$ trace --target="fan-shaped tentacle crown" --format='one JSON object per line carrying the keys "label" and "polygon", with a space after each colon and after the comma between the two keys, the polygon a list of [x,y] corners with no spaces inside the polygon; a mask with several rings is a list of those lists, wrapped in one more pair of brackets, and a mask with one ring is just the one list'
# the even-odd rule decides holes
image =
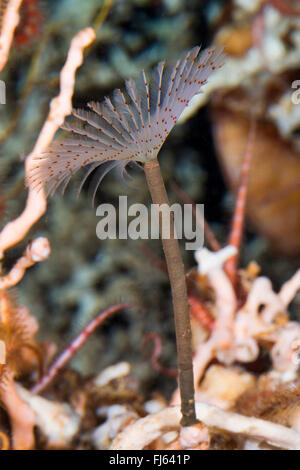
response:
{"label": "fan-shaped tentacle crown", "polygon": [[143,163],[155,159],[166,138],[176,123],[178,118],[193,96],[200,92],[201,87],[206,83],[208,77],[216,68],[220,67],[224,57],[221,48],[206,49],[200,53],[200,47],[195,47],[176,62],[174,66],[167,66],[164,62],[160,62],[154,70],[149,82],[143,70],[138,79],[126,81],[126,88],[124,92],[118,89],[113,92],[112,97],[104,99],[102,103],[91,102],[87,104],[90,110],[74,110],[62,128],[70,133],[69,137],[55,141],[45,154],[35,158],[36,163],[29,177],[29,184],[35,186],[44,186],[47,194],[53,193],[60,185],[66,186],[74,173],[83,166],[90,165],[84,181],[94,168],[109,161],[114,161],[110,168],[120,164],[124,167],[131,161]]}

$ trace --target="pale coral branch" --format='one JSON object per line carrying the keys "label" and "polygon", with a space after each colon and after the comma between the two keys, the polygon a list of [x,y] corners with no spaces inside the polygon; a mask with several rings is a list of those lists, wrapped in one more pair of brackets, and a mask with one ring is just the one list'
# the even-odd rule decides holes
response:
{"label": "pale coral branch", "polygon": [[14,220],[6,224],[6,225],[0,233],[0,259],[2,259],[5,251],[12,246],[20,242],[25,237],[27,233],[40,217],[45,213],[47,205],[46,198],[42,189],[38,194],[35,190],[29,190],[25,208],[21,215]]}
{"label": "pale coral branch", "polygon": [[51,401],[41,397],[32,394],[18,383],[14,384],[20,397],[24,403],[34,415],[36,426],[40,429],[47,440],[47,449],[63,449],[68,448],[73,438],[78,432],[80,424],[80,416],[71,408],[69,404],[63,402]]}
{"label": "pale coral branch", "polygon": [[38,237],[29,244],[24,254],[16,263],[8,274],[0,278],[0,290],[9,288],[16,285],[23,277],[27,269],[37,263],[45,260],[49,257],[50,253],[50,245],[48,239],[44,237]]}
{"label": "pale coral branch", "polygon": [[97,375],[93,381],[94,385],[98,387],[103,387],[110,383],[113,380],[128,376],[130,372],[130,364],[127,362],[123,361],[114,365],[106,367],[106,368]]}
{"label": "pale coral branch", "polygon": [[2,382],[0,389],[0,399],[4,406],[9,416],[11,425],[13,442],[13,450],[29,450],[34,448],[34,427],[36,424],[36,418],[35,414],[31,409],[29,405],[22,400],[17,390],[11,373],[7,372],[5,378]]}
{"label": "pale coral branch", "polygon": [[[256,418],[243,416],[239,414],[222,410],[215,406],[204,403],[196,403],[196,410],[197,418],[208,427],[212,427],[235,434],[252,437],[256,439],[284,449],[300,449],[300,433],[284,426]],[[181,415],[179,406],[166,408],[158,413],[149,415],[126,427],[113,442],[110,449],[115,450],[140,450],[144,448],[164,433],[172,429],[178,429],[180,426]]]}
{"label": "pale coral branch", "polygon": [[6,363],[6,346],[4,341],[2,340],[0,340],[0,365],[2,365]]}
{"label": "pale coral branch", "polygon": [[285,306],[286,308],[295,296],[298,290],[300,290],[300,268],[293,276],[291,279],[284,283],[278,295],[281,300]]}
{"label": "pale coral branch", "polygon": [[60,73],[60,94],[51,100],[50,107],[50,112],[39,135],[38,139],[32,152],[28,157],[26,161],[26,176],[28,177],[29,171],[35,159],[49,146],[58,128],[63,124],[65,117],[71,113],[72,109],[72,97],[74,92],[75,82],[75,74],[78,67],[82,65],[83,61],[83,51],[95,38],[95,33],[93,29],[89,27],[82,30],[72,39],[66,62]]}
{"label": "pale coral branch", "polygon": [[0,73],[6,65],[8,59],[9,53],[13,39],[15,29],[18,24],[20,19],[19,10],[21,6],[23,0],[10,0],[5,10],[2,22],[2,26],[0,34]]}
{"label": "pale coral branch", "polygon": [[232,345],[234,341],[233,333],[236,305],[236,299],[232,285],[229,279],[225,273],[221,268],[214,268],[208,275],[208,280],[216,295],[216,309],[218,313],[212,334],[207,342],[198,345],[193,361],[194,368],[195,386],[197,388],[207,366],[215,356],[224,363],[231,363],[234,359],[232,349]]}
{"label": "pale coral branch", "polygon": [[201,273],[206,272],[208,281],[215,293],[216,298],[215,303],[217,314],[213,332],[209,340],[205,344],[200,344],[194,358],[195,380],[199,381],[207,365],[212,358],[216,354],[221,362],[230,363],[233,359],[231,349],[233,341],[233,332],[237,302],[234,290],[228,277],[221,267],[224,262],[236,252],[236,247],[228,246],[219,251],[212,253],[207,250],[203,249],[196,253],[196,258],[199,264],[199,270]]}
{"label": "pale coral branch", "polygon": [[36,160],[47,148],[53,139],[56,132],[72,109],[72,96],[74,91],[75,81],[75,73],[77,69],[83,62],[83,51],[95,38],[95,31],[91,28],[86,28],[81,31],[72,39],[66,62],[60,74],[60,94],[52,100],[50,104],[50,111],[37,140],[33,150],[26,159],[25,166],[26,177],[29,187],[29,192],[25,208],[22,214],[16,219],[6,225],[0,234],[0,259],[3,257],[4,251],[22,240],[35,222],[45,213],[47,205],[45,193],[43,189],[35,190],[29,179],[29,175],[34,164],[36,166]]}
{"label": "pale coral branch", "polygon": [[204,424],[199,422],[198,424],[186,427],[182,427],[180,431],[180,437],[179,439],[182,449],[192,450],[190,449],[199,450],[208,450],[210,445],[210,436],[208,428]]}

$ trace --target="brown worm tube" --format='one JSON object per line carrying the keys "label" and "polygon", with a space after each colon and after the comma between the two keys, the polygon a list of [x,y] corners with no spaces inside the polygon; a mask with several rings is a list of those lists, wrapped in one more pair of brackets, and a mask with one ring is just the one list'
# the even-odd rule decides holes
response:
{"label": "brown worm tube", "polygon": [[[192,352],[192,336],[191,332],[189,306],[186,285],[184,267],[175,231],[174,220],[174,215],[171,211],[170,216],[170,238],[165,238],[161,235],[163,248],[167,264],[172,293],[176,335],[178,362],[179,390],[180,388],[182,418],[181,423],[182,426],[190,426],[197,422],[195,409]],[[169,202],[158,160],[157,159],[144,163],[144,169],[150,193],[154,204],[167,204],[169,207]]]}

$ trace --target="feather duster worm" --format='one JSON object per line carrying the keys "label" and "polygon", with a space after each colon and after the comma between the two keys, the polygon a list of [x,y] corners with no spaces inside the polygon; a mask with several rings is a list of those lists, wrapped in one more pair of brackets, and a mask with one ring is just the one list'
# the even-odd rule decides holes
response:
{"label": "feather duster worm", "polygon": [[[125,93],[116,89],[111,98],[107,98],[101,103],[88,103],[90,111],[73,110],[73,118],[62,127],[71,134],[68,138],[55,142],[45,154],[38,157],[29,177],[29,186],[38,188],[44,186],[46,194],[52,194],[60,186],[65,188],[73,174],[83,166],[90,165],[80,187],[92,171],[103,164],[108,164],[99,177],[98,184],[111,168],[119,167],[123,173],[128,163],[142,163],[153,203],[159,207],[163,204],[168,208],[169,202],[157,157],[159,151],[183,110],[195,94],[199,93],[201,86],[205,84],[208,77],[223,61],[222,48],[208,49],[200,53],[200,47],[195,47],[171,67],[161,62],[154,71],[151,82],[143,70],[138,80],[127,80]],[[185,273],[174,225],[174,219],[170,217],[168,238],[161,236],[167,264],[172,293],[178,356],[178,372],[183,426],[190,426],[197,422],[195,410],[191,331]]]}

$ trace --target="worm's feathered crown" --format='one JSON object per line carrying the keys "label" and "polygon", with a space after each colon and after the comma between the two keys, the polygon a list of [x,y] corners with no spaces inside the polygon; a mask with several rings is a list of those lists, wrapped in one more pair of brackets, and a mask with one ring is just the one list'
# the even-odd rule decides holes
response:
{"label": "worm's feathered crown", "polygon": [[69,137],[56,140],[50,147],[47,152],[36,158],[36,164],[29,177],[29,183],[34,186],[39,186],[43,185],[47,194],[53,193],[62,183],[65,188],[75,171],[89,164],[89,168],[80,186],[81,187],[89,174],[98,166],[107,163],[106,168],[100,179],[113,167],[120,166],[123,171],[129,162],[146,162],[155,158],[168,135],[176,123],[178,118],[193,96],[200,92],[200,88],[205,84],[208,77],[215,69],[221,66],[224,58],[221,48],[206,49],[200,53],[200,47],[195,47],[177,61],[173,67],[167,66],[164,62],[160,62],[154,70],[150,82],[143,70],[138,79],[126,81],[126,92],[116,89],[110,98],[106,98],[100,103],[92,102],[88,103],[89,111],[81,109],[73,111],[62,128],[70,133]]}

